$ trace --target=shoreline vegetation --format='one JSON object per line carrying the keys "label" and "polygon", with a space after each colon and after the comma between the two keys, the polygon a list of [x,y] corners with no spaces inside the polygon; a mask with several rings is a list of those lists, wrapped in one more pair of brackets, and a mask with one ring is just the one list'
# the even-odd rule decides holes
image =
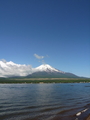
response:
{"label": "shoreline vegetation", "polygon": [[39,84],[48,83],[90,83],[90,78],[0,78],[0,83],[4,84],[5,83],[13,83],[11,84],[18,83],[41,83]]}

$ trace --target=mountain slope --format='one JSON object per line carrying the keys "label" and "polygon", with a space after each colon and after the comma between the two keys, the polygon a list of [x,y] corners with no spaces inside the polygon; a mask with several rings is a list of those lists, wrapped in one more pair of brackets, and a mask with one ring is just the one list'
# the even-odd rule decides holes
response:
{"label": "mountain slope", "polygon": [[77,78],[79,77],[71,73],[67,73],[56,69],[47,64],[43,64],[45,65],[42,65],[36,68],[35,69],[34,73],[31,74],[26,77],[35,78]]}

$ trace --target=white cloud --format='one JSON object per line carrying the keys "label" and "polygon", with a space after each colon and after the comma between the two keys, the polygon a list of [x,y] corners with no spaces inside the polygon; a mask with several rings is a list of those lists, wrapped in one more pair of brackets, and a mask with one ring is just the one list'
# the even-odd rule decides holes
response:
{"label": "white cloud", "polygon": [[28,65],[22,64],[24,65],[18,64],[17,64],[11,61],[7,62],[6,60],[1,60],[0,63],[0,77],[4,77],[13,76],[25,76],[29,74],[33,73],[34,70],[35,69],[30,66],[32,65]]}
{"label": "white cloud", "polygon": [[44,57],[45,56],[40,56],[36,54],[33,55],[38,59],[43,59]]}
{"label": "white cloud", "polygon": [[1,61],[3,61],[4,63],[8,62],[4,59],[1,59]]}

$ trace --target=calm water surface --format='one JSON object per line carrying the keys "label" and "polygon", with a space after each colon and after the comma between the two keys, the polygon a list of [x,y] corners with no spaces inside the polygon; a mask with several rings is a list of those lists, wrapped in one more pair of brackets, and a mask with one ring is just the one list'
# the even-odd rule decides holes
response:
{"label": "calm water surface", "polygon": [[[0,84],[0,120],[84,120],[86,116],[90,113],[90,83],[61,83],[63,84],[57,83],[59,84]],[[75,115],[78,113],[81,112],[82,113],[78,116]],[[81,111],[85,110],[86,111],[82,112]]]}

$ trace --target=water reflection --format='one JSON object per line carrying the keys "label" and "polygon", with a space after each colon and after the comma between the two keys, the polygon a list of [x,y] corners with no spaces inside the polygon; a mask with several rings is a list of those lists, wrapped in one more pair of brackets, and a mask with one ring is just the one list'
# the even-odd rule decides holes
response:
{"label": "water reflection", "polygon": [[56,116],[61,117],[65,117],[65,115],[71,115],[71,116],[78,112],[80,110],[84,109],[86,105],[90,103],[90,87],[84,87],[86,86],[90,86],[90,84],[88,83],[81,84],[77,83],[71,83],[67,84],[0,84],[0,119],[6,119],[8,118],[9,120],[15,117],[15,120],[18,119],[18,120],[29,119],[37,119],[51,120]]}

